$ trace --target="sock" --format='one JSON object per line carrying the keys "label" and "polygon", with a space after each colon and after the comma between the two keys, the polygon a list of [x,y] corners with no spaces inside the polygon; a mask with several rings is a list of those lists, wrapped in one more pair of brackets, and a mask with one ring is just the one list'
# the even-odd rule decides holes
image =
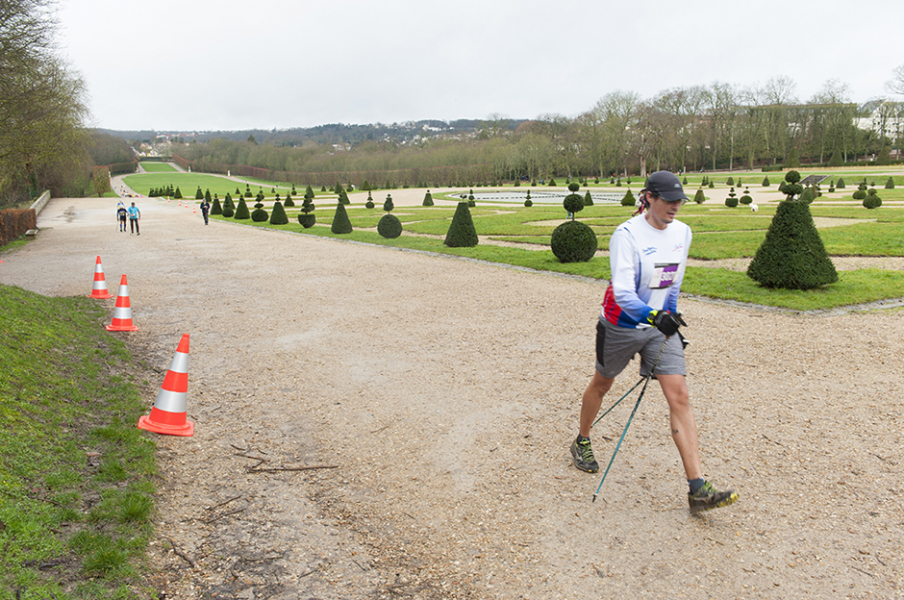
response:
{"label": "sock", "polygon": [[698,478],[691,480],[687,480],[689,485],[691,495],[695,493],[704,485],[705,481],[703,478]]}

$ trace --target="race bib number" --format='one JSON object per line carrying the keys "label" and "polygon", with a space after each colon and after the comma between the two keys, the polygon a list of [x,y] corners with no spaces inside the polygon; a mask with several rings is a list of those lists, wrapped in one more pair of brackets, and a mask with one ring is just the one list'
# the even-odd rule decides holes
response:
{"label": "race bib number", "polygon": [[679,263],[657,263],[654,268],[649,284],[649,288],[658,289],[668,287],[673,284],[678,273]]}

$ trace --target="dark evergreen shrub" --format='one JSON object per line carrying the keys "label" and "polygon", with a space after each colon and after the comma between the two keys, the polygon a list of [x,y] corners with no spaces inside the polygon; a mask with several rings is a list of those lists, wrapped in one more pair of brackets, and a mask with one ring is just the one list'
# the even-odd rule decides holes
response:
{"label": "dark evergreen shrub", "polygon": [[610,179],[610,185],[613,184],[615,184],[615,178],[613,177],[611,178]]}
{"label": "dark evergreen shrub", "polygon": [[872,209],[880,207],[882,203],[881,199],[874,188],[870,188],[862,204],[868,209]]}
{"label": "dark evergreen shrub", "polygon": [[385,201],[384,200],[383,210],[387,212],[391,212],[394,208],[394,204],[390,194],[388,194]]}
{"label": "dark evergreen shrub", "polygon": [[621,179],[620,177],[616,179],[615,183],[616,187],[621,187]]}
{"label": "dark evergreen shrub", "polygon": [[838,280],[837,273],[827,253],[811,216],[808,204],[803,202],[783,201],[779,205],[765,238],[748,268],[747,275],[764,287],[807,290],[833,283]]}
{"label": "dark evergreen shrub", "polygon": [[251,212],[251,217],[252,221],[257,222],[261,222],[268,221],[269,217],[267,211],[260,207]]}
{"label": "dark evergreen shrub", "polygon": [[434,202],[432,198],[432,196],[429,190],[428,189],[424,197],[422,205],[426,207],[429,207],[434,206]]}
{"label": "dark evergreen shrub", "polygon": [[725,205],[730,208],[734,208],[737,207],[739,202],[733,187],[731,187],[728,196],[725,201]]}
{"label": "dark evergreen shrub", "polygon": [[865,191],[861,189],[857,189],[852,195],[853,198],[857,200],[861,200],[865,199],[867,195],[866,191]]}
{"label": "dark evergreen shrub", "polygon": [[397,238],[401,235],[403,227],[399,219],[390,213],[387,213],[382,217],[378,223],[377,228],[378,233],[383,237],[389,239],[393,239]]}
{"label": "dark evergreen shrub", "polygon": [[195,199],[200,200],[204,198],[204,195],[200,187],[200,186],[196,189]]}
{"label": "dark evergreen shrub", "polygon": [[235,207],[232,198],[227,195],[224,201],[222,209],[222,214],[224,217],[231,218],[235,215]]}
{"label": "dark evergreen shrub", "polygon": [[215,198],[211,207],[210,214],[215,215],[219,215],[223,213],[223,211],[219,199]]}
{"label": "dark evergreen shrub", "polygon": [[287,194],[285,199],[284,206],[293,207],[295,206],[295,204],[291,194]]}
{"label": "dark evergreen shrub", "polygon": [[211,195],[209,189],[209,188],[205,190],[204,199],[209,203],[211,200]]}
{"label": "dark evergreen shrub", "polygon": [[583,200],[584,207],[585,206],[593,206],[594,204],[591,195],[590,191],[588,190],[585,194]]}
{"label": "dark evergreen shrub", "polygon": [[790,201],[795,196],[799,196],[803,191],[803,186],[798,183],[801,179],[800,173],[795,170],[789,170],[784,177],[784,183],[783,187],[780,187],[780,191],[786,195]]}
{"label": "dark evergreen shrub", "polygon": [[315,197],[315,193],[310,185],[307,185],[304,196],[304,198],[308,199],[312,199]]}
{"label": "dark evergreen shrub", "polygon": [[584,223],[571,220],[560,225],[552,232],[551,245],[552,252],[561,263],[586,262],[593,257],[597,249],[598,243],[596,235],[590,227]]}
{"label": "dark evergreen shrub", "polygon": [[176,199],[182,199],[183,196],[182,195],[180,188],[177,186],[175,190],[174,195],[173,197]]}
{"label": "dark evergreen shrub", "polygon": [[283,225],[288,223],[288,219],[286,214],[282,203],[277,200],[274,204],[270,218],[269,223],[273,225]]}
{"label": "dark evergreen shrub", "polygon": [[237,207],[236,208],[234,218],[237,220],[245,220],[250,218],[250,214],[244,198],[241,198]]}
{"label": "dark evergreen shrub", "polygon": [[770,182],[768,176],[766,176],[763,181],[762,184],[763,187],[768,187],[770,186]]}
{"label": "dark evergreen shrub", "polygon": [[844,181],[843,178],[839,178],[838,182],[835,187],[838,189],[844,189],[845,187],[846,186]]}
{"label": "dark evergreen shrub", "polygon": [[792,147],[785,163],[786,166],[792,169],[800,168],[800,162],[799,153],[796,147]]}
{"label": "dark evergreen shrub", "polygon": [[531,181],[531,186],[534,187],[538,186],[537,185],[536,179]]}
{"label": "dark evergreen shrub", "polygon": [[802,192],[798,200],[801,202],[804,202],[808,204],[812,203],[814,196],[812,189],[808,185]]}
{"label": "dark evergreen shrub", "polygon": [[451,247],[472,247],[477,245],[479,240],[474,226],[472,217],[467,202],[459,202],[455,212],[444,242],[445,245]]}
{"label": "dark evergreen shrub", "polygon": [[337,202],[337,206],[331,227],[331,231],[336,234],[344,234],[351,233],[353,230],[352,226],[344,206],[341,202]]}
{"label": "dark evergreen shrub", "polygon": [[526,198],[528,199],[525,199],[524,204],[525,207],[532,207],[533,203],[531,199],[530,198]]}
{"label": "dark evergreen shrub", "polygon": [[312,213],[299,213],[297,217],[299,223],[305,228],[310,228],[315,224],[316,220],[316,215]]}
{"label": "dark evergreen shrub", "polygon": [[326,192],[327,190],[325,186],[326,185],[322,185],[321,190],[319,191],[323,192]]}
{"label": "dark evergreen shrub", "polygon": [[749,194],[749,189],[745,189],[744,194],[740,197],[739,202],[744,205],[748,205],[752,203],[752,198]]}
{"label": "dark evergreen shrub", "polygon": [[840,167],[843,163],[843,159],[839,150],[835,148],[829,160],[828,165],[830,167]]}
{"label": "dark evergreen shrub", "polygon": [[345,190],[341,188],[341,187],[338,183],[337,185],[340,189],[338,200],[339,202],[345,205],[350,205],[350,201]]}
{"label": "dark evergreen shrub", "polygon": [[734,186],[734,181],[732,177],[728,177],[727,182],[726,180],[726,185],[733,186]]}
{"label": "dark evergreen shrub", "polygon": [[567,186],[567,187],[570,192],[575,193],[580,189],[580,184],[575,182],[569,182]]}
{"label": "dark evergreen shrub", "polygon": [[714,188],[714,182],[710,181],[709,180],[708,187],[710,188]]}
{"label": "dark evergreen shrub", "polygon": [[682,185],[685,186],[688,184],[687,178],[688,177],[684,176],[682,181]]}
{"label": "dark evergreen shrub", "polygon": [[566,211],[570,214],[573,220],[575,214],[583,209],[584,205],[583,198],[580,194],[574,193],[568,195],[564,198],[563,205]]}
{"label": "dark evergreen shrub", "polygon": [[372,191],[368,190],[368,197],[366,202],[365,205],[366,208],[371,209],[375,207],[375,205],[372,199],[371,192]]}
{"label": "dark evergreen shrub", "polygon": [[889,177],[885,185],[885,189],[893,189],[895,188],[895,184],[893,178],[894,177]]}
{"label": "dark evergreen shrub", "polygon": [[742,188],[742,178],[739,177],[737,181],[736,187],[740,188],[741,186]]}
{"label": "dark evergreen shrub", "polygon": [[636,206],[636,200],[633,194],[629,188],[621,201],[621,206]]}
{"label": "dark evergreen shrub", "polygon": [[694,202],[698,204],[701,204],[705,202],[706,198],[702,188],[699,188],[695,194],[694,198]]}
{"label": "dark evergreen shrub", "polygon": [[554,179],[555,178],[550,178],[549,183],[548,181],[548,186],[552,187],[557,185]]}

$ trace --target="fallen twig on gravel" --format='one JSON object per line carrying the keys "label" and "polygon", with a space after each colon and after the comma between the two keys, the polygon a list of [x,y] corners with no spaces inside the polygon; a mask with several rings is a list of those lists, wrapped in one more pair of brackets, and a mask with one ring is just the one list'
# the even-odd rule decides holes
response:
{"label": "fallen twig on gravel", "polygon": [[169,538],[166,538],[171,545],[173,550],[176,555],[188,562],[192,569],[197,570],[197,565],[193,559],[180,550],[173,540]]}
{"label": "fallen twig on gravel", "polygon": [[290,467],[259,468],[253,467],[249,467],[245,470],[250,473],[263,472],[297,471],[313,470],[318,469],[331,469],[338,468],[338,465],[314,465],[310,466]]}
{"label": "fallen twig on gravel", "polygon": [[210,507],[206,507],[205,510],[213,510],[217,508],[221,507],[235,500],[242,498],[242,496],[235,496]]}
{"label": "fallen twig on gravel", "polygon": [[234,510],[203,521],[206,524],[210,524],[220,519],[242,512],[246,510],[246,508],[240,508],[235,510]]}

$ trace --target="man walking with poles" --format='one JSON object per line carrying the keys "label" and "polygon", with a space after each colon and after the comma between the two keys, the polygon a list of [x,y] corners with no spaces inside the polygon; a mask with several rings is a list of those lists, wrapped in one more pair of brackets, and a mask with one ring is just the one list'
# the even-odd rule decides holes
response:
{"label": "man walking with poles", "polygon": [[692,513],[730,505],[739,498],[734,491],[720,491],[703,478],[699,455],[697,429],[685,379],[684,340],[678,330],[684,323],[677,309],[677,301],[685,270],[692,234],[689,227],[675,218],[680,207],[687,199],[678,177],[667,171],[657,171],[650,176],[646,188],[640,194],[641,206],[637,214],[617,228],[610,241],[611,280],[604,297],[602,313],[597,326],[596,353],[596,370],[582,398],[579,434],[572,444],[571,452],[576,468],[591,473],[599,472],[599,465],[594,457],[589,435],[603,398],[618,375],[638,352],[641,356],[640,377],[656,377],[669,405],[671,432],[685,470],[689,486],[688,501]]}

